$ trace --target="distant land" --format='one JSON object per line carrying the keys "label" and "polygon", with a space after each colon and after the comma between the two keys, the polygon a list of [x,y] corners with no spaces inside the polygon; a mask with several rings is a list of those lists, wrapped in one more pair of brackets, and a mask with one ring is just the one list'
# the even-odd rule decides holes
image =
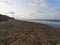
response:
{"label": "distant land", "polygon": [[0,21],[5,21],[14,20],[14,18],[1,14],[0,15]]}

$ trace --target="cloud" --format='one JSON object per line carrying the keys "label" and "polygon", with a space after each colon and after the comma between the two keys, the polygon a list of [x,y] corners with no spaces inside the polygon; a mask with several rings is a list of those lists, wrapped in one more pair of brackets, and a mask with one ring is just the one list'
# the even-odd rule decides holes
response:
{"label": "cloud", "polygon": [[[29,2],[30,8],[29,6],[29,11],[26,12],[28,13],[26,17],[30,18],[34,18],[41,17],[41,16],[44,12],[44,11],[47,7],[49,5],[46,4],[46,0],[32,0],[35,2],[33,3]],[[46,15],[46,14],[45,13],[45,15]]]}
{"label": "cloud", "polygon": [[46,8],[47,7],[46,0],[40,0],[40,6],[43,6],[41,7]]}
{"label": "cloud", "polygon": [[51,6],[48,8],[56,14],[54,15],[60,15],[60,9],[55,8],[57,7]]}
{"label": "cloud", "polygon": [[8,2],[8,0],[0,0],[0,2]]}
{"label": "cloud", "polygon": [[8,5],[14,5],[8,1],[10,0],[0,0],[0,2],[2,2]]}
{"label": "cloud", "polygon": [[[57,9],[57,8],[54,7],[54,6],[51,6],[47,4],[46,0],[33,0],[31,1],[29,0],[29,2],[28,3],[26,3],[26,6],[24,5],[25,3],[22,2],[22,4],[20,5],[15,6],[15,4],[13,0],[13,3],[12,2],[9,2],[9,0],[0,0],[1,2],[3,2],[9,6],[11,6],[12,8],[13,9],[12,11],[8,12],[9,14],[13,14],[14,11],[16,11],[17,15],[12,15],[14,17],[15,16],[17,18],[19,17],[19,18],[24,18],[24,19],[34,19],[37,18],[37,19],[39,18],[40,19],[42,18],[43,19],[43,18],[53,18],[53,16],[57,16],[57,15],[60,15],[60,10]],[[55,13],[55,15],[52,14],[52,13]],[[18,8],[20,6],[20,8]],[[18,10],[17,12],[16,10]],[[25,7],[22,6],[25,6]],[[51,12],[48,11],[51,11]],[[23,9],[23,8],[25,8]],[[13,10],[15,10],[13,11]],[[53,12],[51,13],[51,12]],[[18,0],[17,1],[18,1]],[[23,0],[24,1],[24,0]],[[16,7],[16,8],[15,7]],[[14,13],[15,14],[15,13]]]}
{"label": "cloud", "polygon": [[[13,5],[11,4],[13,4],[11,0],[11,2],[8,0],[0,0],[0,13],[6,15],[13,17],[14,15],[12,14],[15,14],[16,10],[15,6],[16,7],[17,6]],[[2,5],[2,6],[1,7],[1,5]]]}
{"label": "cloud", "polygon": [[34,19],[32,18],[50,18],[48,19],[52,18],[52,19],[59,16],[60,14],[60,10],[53,6],[48,5],[46,1],[47,0],[32,0],[35,2],[31,4],[30,2],[31,7],[29,11],[28,12],[27,16],[26,17]]}
{"label": "cloud", "polygon": [[[46,0],[37,0],[29,1],[27,5],[29,5],[29,7],[27,6],[28,9],[27,10],[25,6],[24,8],[26,9],[25,13],[23,9],[23,12],[21,8],[21,12],[20,9],[14,8],[18,6],[14,6],[15,4],[16,3],[12,3],[14,4],[13,6],[11,2],[8,1],[10,0],[0,0],[0,2],[2,2],[8,5],[9,6],[11,6],[14,11],[16,9],[20,11],[19,13],[21,13],[21,14],[17,16],[15,14],[15,17],[19,18],[17,17],[21,18],[19,17],[30,19],[28,18],[32,19],[30,18],[34,19],[33,18],[43,17],[45,16],[40,16],[44,13],[44,9],[48,8],[47,7]],[[7,15],[9,12],[8,10]],[[18,13],[17,10],[16,13]],[[21,5],[23,5],[22,3]],[[13,12],[12,10],[11,12]],[[13,14],[12,16],[14,16]],[[20,5],[19,4],[19,6],[20,6]]]}

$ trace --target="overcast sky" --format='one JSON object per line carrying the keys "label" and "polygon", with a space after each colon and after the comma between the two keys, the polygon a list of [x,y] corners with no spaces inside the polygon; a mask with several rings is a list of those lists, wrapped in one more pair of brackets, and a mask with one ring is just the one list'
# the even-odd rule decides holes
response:
{"label": "overcast sky", "polygon": [[1,14],[5,14],[9,16],[13,17],[17,19],[60,19],[60,0],[0,0],[0,12]]}

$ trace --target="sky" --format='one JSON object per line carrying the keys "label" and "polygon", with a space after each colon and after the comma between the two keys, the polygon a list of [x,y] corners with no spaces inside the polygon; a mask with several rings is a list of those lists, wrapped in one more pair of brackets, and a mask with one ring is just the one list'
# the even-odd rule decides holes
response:
{"label": "sky", "polygon": [[0,13],[6,15],[11,16],[9,17],[13,17],[17,19],[60,19],[60,0],[0,0]]}

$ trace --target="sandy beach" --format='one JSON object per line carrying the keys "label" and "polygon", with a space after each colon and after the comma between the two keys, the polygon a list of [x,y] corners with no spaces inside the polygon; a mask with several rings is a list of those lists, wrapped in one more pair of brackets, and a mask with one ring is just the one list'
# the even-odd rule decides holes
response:
{"label": "sandy beach", "polygon": [[0,45],[60,45],[60,28],[56,28],[50,27],[44,24],[41,24],[29,22],[16,20],[12,20],[14,21],[6,21],[0,22]]}

